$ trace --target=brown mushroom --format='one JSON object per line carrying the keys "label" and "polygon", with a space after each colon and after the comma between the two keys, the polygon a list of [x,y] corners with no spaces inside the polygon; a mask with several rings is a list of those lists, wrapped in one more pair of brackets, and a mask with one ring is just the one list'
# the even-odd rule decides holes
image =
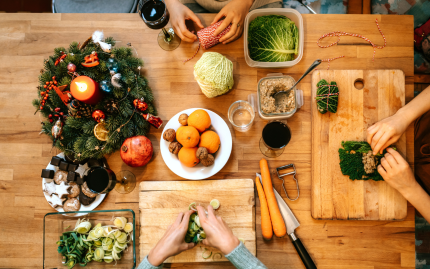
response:
{"label": "brown mushroom", "polygon": [[164,141],[165,140],[169,142],[173,142],[174,141],[176,137],[176,133],[174,129],[170,129],[166,130],[163,134]]}
{"label": "brown mushroom", "polygon": [[171,152],[173,154],[178,154],[180,150],[182,147],[182,145],[178,142],[171,142],[169,145],[169,152]]}
{"label": "brown mushroom", "polygon": [[201,160],[206,159],[208,156],[208,150],[204,147],[199,147],[197,151],[196,152],[196,157]]}
{"label": "brown mushroom", "polygon": [[214,164],[214,156],[210,154],[208,154],[207,158],[202,160],[201,161],[202,164],[206,167],[210,166]]}
{"label": "brown mushroom", "polygon": [[184,113],[180,115],[178,119],[179,123],[184,126],[187,126],[188,124],[188,115]]}

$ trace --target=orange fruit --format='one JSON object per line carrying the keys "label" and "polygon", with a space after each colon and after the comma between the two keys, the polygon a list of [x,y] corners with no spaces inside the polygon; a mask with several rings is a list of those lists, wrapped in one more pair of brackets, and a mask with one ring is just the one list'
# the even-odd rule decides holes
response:
{"label": "orange fruit", "polygon": [[219,149],[220,145],[220,139],[218,135],[218,134],[213,131],[205,131],[205,132],[201,134],[200,143],[199,142],[199,147],[205,147],[211,155],[212,154],[214,153]]}
{"label": "orange fruit", "polygon": [[210,127],[211,123],[211,119],[209,115],[205,110],[199,109],[191,113],[188,118],[188,125],[194,127],[201,133],[203,132]]}
{"label": "orange fruit", "polygon": [[181,148],[178,154],[178,157],[181,163],[185,166],[189,167],[193,167],[199,163],[201,161],[196,157],[196,153],[198,149],[197,147],[188,148],[184,147],[182,148]]}
{"label": "orange fruit", "polygon": [[196,128],[195,128],[191,126],[181,126],[176,132],[176,140],[184,147],[191,148],[196,146],[199,142],[200,137],[199,133]]}

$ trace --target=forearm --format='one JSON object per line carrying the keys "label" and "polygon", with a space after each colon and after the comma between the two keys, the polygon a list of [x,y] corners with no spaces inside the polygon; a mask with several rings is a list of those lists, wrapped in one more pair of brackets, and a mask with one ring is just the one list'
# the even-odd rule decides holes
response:
{"label": "forearm", "polygon": [[246,248],[242,242],[232,251],[232,252],[226,255],[226,257],[236,268],[241,269],[247,269],[251,268],[256,269],[267,269],[267,268],[260,260],[250,253],[248,249]]}
{"label": "forearm", "polygon": [[430,86],[429,86],[409,103],[397,111],[399,112],[395,113],[397,114],[410,124],[411,123],[419,117],[426,112],[430,110]]}
{"label": "forearm", "polygon": [[417,183],[409,190],[407,190],[402,193],[405,198],[415,207],[428,222],[430,222],[430,197],[421,186]]}
{"label": "forearm", "polygon": [[159,265],[160,266],[155,266],[151,264],[148,260],[148,256],[146,256],[142,262],[141,262],[137,268],[138,269],[161,269],[163,268],[163,264]]}

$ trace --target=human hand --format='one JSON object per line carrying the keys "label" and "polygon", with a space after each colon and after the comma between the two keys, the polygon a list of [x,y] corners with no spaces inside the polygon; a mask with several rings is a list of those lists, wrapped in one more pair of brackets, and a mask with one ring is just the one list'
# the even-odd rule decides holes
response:
{"label": "human hand", "polygon": [[175,32],[183,41],[190,42],[194,42],[197,38],[197,36],[188,30],[185,24],[185,20],[191,20],[195,22],[200,28],[204,28],[199,18],[187,7],[181,3],[177,0],[170,0],[166,2],[167,8],[170,14],[170,21],[173,28]]}
{"label": "human hand", "polygon": [[404,118],[401,114],[397,113],[395,115],[391,116],[380,121],[371,126],[367,130],[367,141],[371,146],[374,155],[378,154],[379,151],[382,155],[383,150],[389,146],[397,141],[406,130],[410,122]]}
{"label": "human hand", "polygon": [[215,31],[212,36],[218,36],[229,24],[233,24],[232,25],[228,33],[219,39],[219,42],[226,44],[233,41],[238,38],[242,34],[243,30],[244,19],[248,13],[251,6],[254,0],[233,0],[225,6],[221,10],[216,16],[212,22],[211,25],[217,22],[223,17],[225,17],[224,21],[221,24]]}
{"label": "human hand", "polygon": [[418,185],[418,184],[407,161],[400,155],[400,153],[389,147],[385,156],[381,160],[381,164],[377,167],[378,171],[387,183],[394,188],[398,190],[401,194],[407,198],[415,191],[413,191]]}
{"label": "human hand", "polygon": [[206,238],[202,242],[203,244],[214,247],[218,249],[225,255],[230,253],[238,246],[240,242],[237,237],[233,234],[232,230],[227,226],[220,216],[215,216],[213,207],[210,204],[208,207],[208,213],[207,217],[203,207],[197,205],[198,214],[201,226],[206,234]]}
{"label": "human hand", "polygon": [[158,266],[164,262],[168,257],[176,255],[186,250],[193,248],[195,244],[193,243],[185,243],[185,237],[188,227],[190,216],[193,212],[191,210],[185,213],[180,213],[173,224],[169,226],[169,227],[164,235],[153,249],[149,252],[148,256],[148,260],[153,266]]}

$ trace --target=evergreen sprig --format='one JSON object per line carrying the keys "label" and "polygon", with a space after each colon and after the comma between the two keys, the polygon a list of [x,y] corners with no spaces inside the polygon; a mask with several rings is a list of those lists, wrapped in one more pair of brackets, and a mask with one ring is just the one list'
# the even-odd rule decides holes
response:
{"label": "evergreen sprig", "polygon": [[[114,89],[112,94],[105,94],[99,103],[91,107],[92,111],[99,109],[105,113],[106,117],[105,121],[109,137],[108,141],[101,141],[96,138],[93,131],[96,123],[92,117],[83,117],[79,118],[68,115],[63,126],[62,138],[55,141],[54,146],[68,154],[72,154],[75,159],[81,160],[87,158],[101,158],[118,150],[126,138],[138,135],[146,135],[149,131],[150,125],[134,107],[133,100],[143,98],[148,105],[148,109],[143,113],[149,113],[153,115],[158,115],[153,103],[154,98],[151,90],[148,85],[146,78],[140,75],[140,67],[144,65],[142,60],[133,56],[132,49],[127,47],[113,48],[110,53],[103,52],[99,45],[90,41],[83,49],[79,49],[79,45],[76,41],[71,43],[68,49],[61,47],[54,49],[54,54],[44,61],[43,71],[39,76],[38,99],[33,100],[33,105],[47,119],[43,122],[41,131],[49,136],[53,140],[51,129],[55,122],[51,123],[48,118],[49,114],[55,114],[54,109],[59,107],[64,114],[68,114],[67,107],[53,89],[49,95],[42,110],[39,110],[41,102],[41,92],[46,90],[42,87],[47,82],[51,81],[54,75],[59,86],[68,85],[65,90],[69,90],[72,78],[67,69],[69,63],[75,64],[77,73],[91,78],[97,82],[104,80],[110,81],[111,75],[106,63],[111,56],[118,62],[118,71],[121,75],[120,83],[122,87]],[[81,65],[85,57],[94,51],[98,53],[99,65],[88,68]],[[116,112],[109,113],[104,109],[107,101],[116,101],[119,108]],[[68,55],[55,67],[55,61],[64,53]],[[114,46],[116,41],[111,37],[107,37],[105,42]]]}

